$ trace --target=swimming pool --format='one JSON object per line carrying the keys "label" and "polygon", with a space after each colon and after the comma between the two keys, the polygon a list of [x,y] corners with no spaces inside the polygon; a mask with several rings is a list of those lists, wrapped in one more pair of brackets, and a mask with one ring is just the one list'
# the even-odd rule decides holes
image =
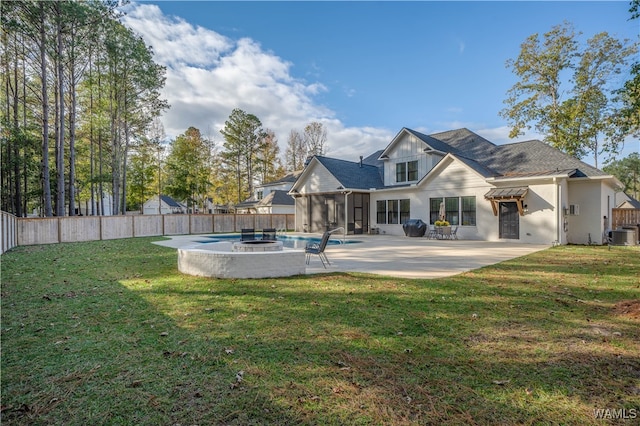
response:
{"label": "swimming pool", "polygon": [[[304,249],[308,243],[320,243],[321,237],[302,236],[280,235],[276,239],[283,242],[283,247],[294,249]],[[240,241],[240,234],[222,234],[220,235],[213,235],[201,236],[202,240],[194,241],[197,243],[203,243],[205,244],[217,242],[233,242]],[[330,238],[327,245],[337,245],[342,244],[342,239],[334,238]],[[346,240],[344,244],[350,244],[359,243],[362,241],[354,240]]]}

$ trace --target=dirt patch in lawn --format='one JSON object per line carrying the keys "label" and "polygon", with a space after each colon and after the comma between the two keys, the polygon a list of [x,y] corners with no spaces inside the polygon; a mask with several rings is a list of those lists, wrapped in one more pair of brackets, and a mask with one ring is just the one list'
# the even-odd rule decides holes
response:
{"label": "dirt patch in lawn", "polygon": [[637,320],[640,320],[640,300],[627,300],[617,303],[614,307],[614,311],[616,315],[622,316],[630,318]]}

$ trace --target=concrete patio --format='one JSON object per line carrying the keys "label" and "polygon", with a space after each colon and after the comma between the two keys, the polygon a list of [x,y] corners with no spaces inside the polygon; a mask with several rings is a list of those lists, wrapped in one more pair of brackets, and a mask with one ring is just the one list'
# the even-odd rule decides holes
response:
{"label": "concrete patio", "polygon": [[[305,269],[308,274],[332,272],[360,272],[407,278],[436,278],[450,276],[525,255],[548,248],[551,245],[537,245],[506,242],[495,242],[464,240],[431,240],[426,238],[382,235],[349,235],[346,240],[362,241],[356,244],[329,245],[325,251],[331,263],[325,270],[318,256],[312,256],[310,263]],[[156,244],[174,248],[184,247],[202,239],[202,235],[172,236],[170,240],[156,242]],[[320,238],[320,235],[291,233],[287,235],[315,236]],[[342,239],[337,234],[334,239]]]}

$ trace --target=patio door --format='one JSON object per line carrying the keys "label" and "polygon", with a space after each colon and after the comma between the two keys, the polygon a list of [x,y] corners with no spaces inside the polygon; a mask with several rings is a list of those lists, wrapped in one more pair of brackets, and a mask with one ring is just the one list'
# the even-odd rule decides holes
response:
{"label": "patio door", "polygon": [[499,202],[499,238],[504,239],[519,239],[519,213],[517,205],[515,202]]}

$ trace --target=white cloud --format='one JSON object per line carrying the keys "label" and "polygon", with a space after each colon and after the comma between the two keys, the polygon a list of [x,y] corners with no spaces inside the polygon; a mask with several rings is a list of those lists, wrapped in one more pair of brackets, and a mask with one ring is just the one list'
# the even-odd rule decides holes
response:
{"label": "white cloud", "polygon": [[195,27],[182,19],[175,17],[168,17],[164,15],[157,5],[145,4],[134,4],[125,9],[127,13],[123,20],[125,24],[144,37],[145,41],[153,47],[156,59],[160,63],[169,66],[175,66],[179,64],[189,64],[199,66],[210,66],[215,64],[221,53],[229,50],[232,46],[231,40],[219,34],[201,27]]}
{"label": "white cloud", "polygon": [[[124,23],[140,34],[153,49],[156,61],[167,67],[166,80],[163,96],[172,107],[161,118],[168,138],[172,138],[182,133],[190,126],[194,126],[221,145],[223,141],[220,131],[234,108],[239,108],[258,117],[265,127],[276,133],[283,155],[291,129],[300,131],[311,121],[321,121],[327,130],[327,155],[354,161],[386,147],[400,129],[392,129],[369,127],[346,127],[333,110],[316,102],[314,96],[327,91],[328,87],[319,81],[309,82],[293,76],[290,72],[292,64],[271,52],[263,50],[258,42],[249,38],[233,39],[202,27],[192,25],[181,18],[164,15],[157,5],[132,3],[127,8],[127,14],[123,19]],[[466,127],[497,144],[510,142],[507,127],[485,128],[477,123],[449,122],[433,124],[438,127],[414,128],[426,134]],[[342,87],[347,96],[353,96],[354,90]],[[459,112],[457,108],[452,107],[449,112]],[[464,42],[459,48],[464,51]]]}
{"label": "white cloud", "polygon": [[140,34],[153,49],[156,61],[167,67],[165,88],[162,93],[172,107],[161,117],[167,136],[171,138],[183,133],[189,126],[197,127],[205,134],[222,144],[223,140],[219,132],[233,109],[238,108],[257,116],[265,127],[274,131],[280,142],[281,152],[285,150],[288,136],[292,128],[301,131],[310,121],[320,121],[325,125],[328,134],[327,151],[329,155],[342,156],[367,155],[389,141],[389,133],[384,130],[364,128],[345,128],[332,110],[313,101],[314,96],[328,89],[320,82],[307,82],[290,75],[291,63],[270,52],[263,50],[258,42],[248,38],[233,40],[206,28],[194,26],[180,18],[167,16],[155,5],[134,4],[129,7],[123,22]]}

